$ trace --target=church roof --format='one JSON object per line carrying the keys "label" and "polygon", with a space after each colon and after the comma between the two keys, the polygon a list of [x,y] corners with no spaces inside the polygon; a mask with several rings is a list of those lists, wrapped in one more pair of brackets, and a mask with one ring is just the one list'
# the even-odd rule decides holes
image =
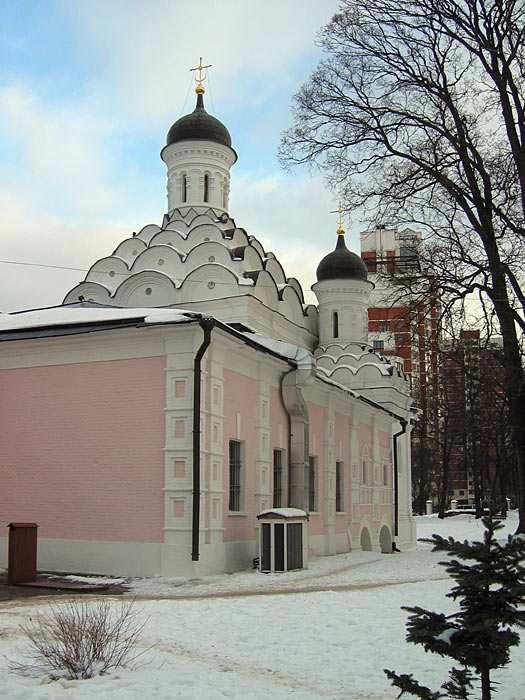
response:
{"label": "church roof", "polygon": [[[99,260],[92,266],[84,279],[65,296],[64,304],[74,303],[81,295],[86,300],[119,307],[176,307],[210,313],[227,322],[243,323],[263,334],[300,345],[312,346],[317,328],[317,309],[305,303],[302,287],[295,278],[288,277],[273,253],[266,251],[258,240],[236,225],[228,215],[208,207],[187,207],[175,209],[165,216],[161,226],[150,224],[137,233],[121,242],[112,254]],[[275,312],[270,328],[264,314],[254,319],[249,303],[252,297],[257,306]]]}
{"label": "church roof", "polygon": [[345,244],[344,235],[340,232],[335,250],[324,257],[319,264],[316,273],[318,282],[327,280],[348,279],[367,281],[367,269],[365,264],[359,256],[348,249]]}
{"label": "church roof", "polygon": [[166,145],[168,145],[185,140],[207,140],[216,142],[222,144],[231,148],[231,138],[228,130],[225,125],[216,118],[206,112],[204,105],[203,95],[200,92],[197,96],[196,108],[193,112],[182,117],[173,124],[168,132]]}
{"label": "church roof", "polygon": [[[122,308],[83,300],[58,306],[5,314],[0,312],[0,342],[67,336],[102,331],[163,325],[199,323],[205,318],[213,318],[200,313],[171,308],[155,308],[145,307]],[[375,387],[366,384],[356,391],[351,388],[351,376],[365,373],[374,380],[382,379],[380,388],[384,388],[385,376],[392,376],[394,370],[383,356],[378,356],[370,350],[365,353],[355,346],[349,347],[358,354],[352,354],[355,363],[340,365],[326,352],[330,349],[318,347],[315,354],[318,360],[312,361],[312,355],[303,347],[262,336],[257,333],[237,331],[234,327],[215,318],[216,326],[246,344],[279,359],[286,361],[295,368],[315,367],[315,376],[321,381],[335,386],[352,396],[399,419],[394,404],[390,408],[366,395]],[[284,516],[296,514],[291,508],[265,511],[278,513]],[[397,371],[398,377],[394,377],[394,385],[404,381],[402,371]],[[351,354],[347,353],[341,356],[348,359]]]}

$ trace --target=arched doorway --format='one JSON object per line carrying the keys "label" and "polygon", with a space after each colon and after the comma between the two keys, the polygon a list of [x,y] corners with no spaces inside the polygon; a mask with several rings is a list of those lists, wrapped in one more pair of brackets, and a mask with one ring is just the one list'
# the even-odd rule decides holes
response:
{"label": "arched doorway", "polygon": [[363,551],[372,551],[372,542],[370,534],[368,528],[364,527],[361,532],[360,543],[361,547]]}
{"label": "arched doorway", "polygon": [[392,553],[392,538],[390,530],[385,524],[381,528],[379,536],[380,548],[382,553]]}

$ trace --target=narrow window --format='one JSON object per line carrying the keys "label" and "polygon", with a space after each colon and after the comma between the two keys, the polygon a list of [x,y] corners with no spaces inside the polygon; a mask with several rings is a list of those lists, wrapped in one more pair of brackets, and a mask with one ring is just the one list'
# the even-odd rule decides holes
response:
{"label": "narrow window", "polygon": [[187,201],[187,178],[186,174],[182,174],[182,201],[185,202]]}
{"label": "narrow window", "polygon": [[283,498],[283,450],[278,449],[274,449],[273,454],[273,508],[279,508],[284,506]]}
{"label": "narrow window", "polygon": [[336,512],[344,512],[344,489],[343,487],[344,465],[342,461],[336,461],[336,483],[335,506]]}
{"label": "narrow window", "polygon": [[388,484],[388,468],[386,464],[384,465],[383,466],[383,485],[387,486]]}
{"label": "narrow window", "polygon": [[412,247],[400,246],[399,253],[401,257],[410,257],[415,256],[417,255],[417,251],[416,249]]}
{"label": "narrow window", "polygon": [[317,512],[317,473],[318,469],[317,462],[317,457],[310,455],[309,460],[308,480],[309,510],[311,512]]}
{"label": "narrow window", "polygon": [[205,173],[204,178],[204,202],[208,202],[209,200],[209,175]]}
{"label": "narrow window", "polygon": [[339,331],[338,324],[338,312],[333,312],[332,320],[333,324],[333,338],[337,338],[339,334],[338,331]]}
{"label": "narrow window", "polygon": [[242,470],[242,443],[237,440],[229,440],[229,511],[240,511],[242,503],[242,481],[243,477]]}
{"label": "narrow window", "polygon": [[366,460],[363,460],[362,465],[362,482],[365,486],[367,483],[367,464]]}

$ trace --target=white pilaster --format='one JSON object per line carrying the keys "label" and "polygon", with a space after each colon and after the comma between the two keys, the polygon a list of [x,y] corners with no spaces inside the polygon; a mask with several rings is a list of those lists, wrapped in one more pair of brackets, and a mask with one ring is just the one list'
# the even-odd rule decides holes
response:
{"label": "white pilaster", "polygon": [[334,410],[330,401],[328,401],[325,414],[326,418],[325,433],[324,458],[324,496],[323,513],[325,536],[326,543],[325,548],[326,554],[336,554],[335,525],[335,419]]}

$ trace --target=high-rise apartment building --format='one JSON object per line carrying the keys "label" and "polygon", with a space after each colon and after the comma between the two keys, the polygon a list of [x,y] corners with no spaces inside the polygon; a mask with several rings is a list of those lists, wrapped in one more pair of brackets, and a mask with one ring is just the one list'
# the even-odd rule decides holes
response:
{"label": "high-rise apartment building", "polygon": [[421,233],[410,229],[401,230],[379,226],[374,229],[361,233],[361,256],[368,269],[368,278],[375,286],[370,298],[371,305],[368,310],[370,341],[377,352],[396,358],[394,362],[402,363],[403,368],[410,378],[415,404],[421,412],[420,420],[412,435],[414,509],[423,512],[426,499],[436,497],[436,477],[439,471],[438,432],[439,428],[437,395],[438,389],[438,309],[432,289],[431,276],[424,268],[422,261],[423,245]]}

